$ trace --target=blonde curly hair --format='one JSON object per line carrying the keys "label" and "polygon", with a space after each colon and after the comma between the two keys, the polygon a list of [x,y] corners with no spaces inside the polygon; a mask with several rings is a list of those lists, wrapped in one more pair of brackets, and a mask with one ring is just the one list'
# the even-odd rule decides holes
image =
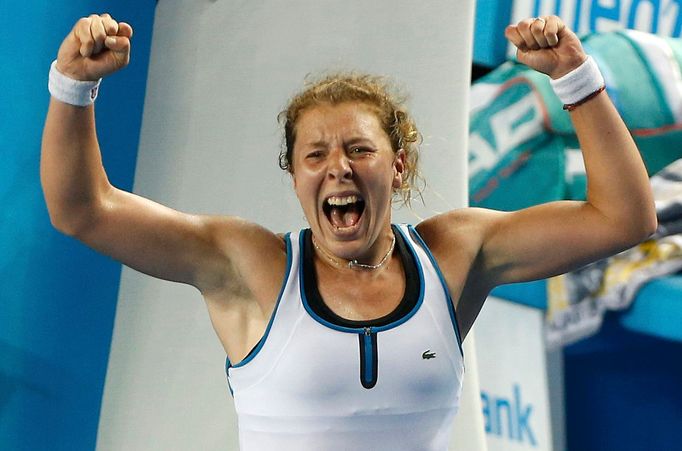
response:
{"label": "blonde curly hair", "polygon": [[394,152],[403,149],[405,153],[405,164],[402,185],[393,192],[403,204],[409,205],[413,195],[413,190],[420,194],[423,181],[418,168],[419,148],[422,138],[411,116],[405,108],[406,97],[400,94],[386,77],[351,72],[327,75],[317,80],[307,81],[304,90],[293,97],[286,108],[277,116],[284,129],[283,145],[279,157],[279,167],[293,174],[293,150],[296,137],[296,123],[303,111],[317,105],[326,103],[334,105],[352,101],[361,102],[373,107],[382,126],[389,138]]}

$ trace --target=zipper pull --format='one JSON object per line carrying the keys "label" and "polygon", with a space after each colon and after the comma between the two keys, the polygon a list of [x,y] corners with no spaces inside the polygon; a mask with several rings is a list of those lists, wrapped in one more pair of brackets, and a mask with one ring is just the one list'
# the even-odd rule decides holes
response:
{"label": "zipper pull", "polygon": [[370,336],[371,334],[371,327],[367,326],[363,329],[365,330],[365,334],[366,336]]}

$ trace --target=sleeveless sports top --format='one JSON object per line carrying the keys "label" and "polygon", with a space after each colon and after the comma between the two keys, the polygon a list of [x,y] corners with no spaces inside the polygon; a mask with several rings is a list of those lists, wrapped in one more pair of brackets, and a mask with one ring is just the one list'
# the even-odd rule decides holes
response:
{"label": "sleeveless sports top", "polygon": [[284,451],[369,449],[374,450],[447,450],[453,419],[458,409],[464,368],[460,337],[451,298],[440,271],[426,246],[412,226],[393,226],[396,237],[396,246],[405,269],[406,283],[404,297],[395,311],[385,317],[369,321],[350,321],[335,315],[323,302],[317,289],[310,230],[303,230],[297,235],[287,234],[288,270],[279,298],[263,338],[244,360],[234,366],[227,362],[227,376],[238,416],[240,449],[244,451]]}

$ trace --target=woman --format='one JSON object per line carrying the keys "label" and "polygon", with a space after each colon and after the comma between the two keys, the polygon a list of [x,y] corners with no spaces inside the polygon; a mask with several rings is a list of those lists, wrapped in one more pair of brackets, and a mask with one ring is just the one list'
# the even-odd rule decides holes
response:
{"label": "woman", "polygon": [[51,101],[44,132],[41,176],[52,223],[60,230],[135,269],[160,278],[195,285],[204,296],[214,328],[228,356],[243,449],[345,449],[361,446],[373,449],[445,449],[452,417],[456,414],[463,370],[460,344],[471,327],[489,291],[496,285],[541,278],[565,272],[636,244],[655,230],[656,220],[647,175],[633,141],[603,89],[603,80],[573,33],[556,16],[528,19],[507,28],[505,35],[518,49],[518,60],[552,77],[558,95],[568,106],[583,151],[589,183],[587,202],[558,202],[509,213],[467,208],[432,217],[413,227],[391,225],[391,200],[396,193],[407,193],[416,173],[417,131],[409,116],[375,77],[351,76],[325,78],[296,97],[283,115],[287,148],[280,160],[289,173],[311,229],[282,236],[239,218],[187,215],[110,186],[101,163],[92,107],[98,86],[96,81],[128,64],[132,27],[104,15],[81,18],[63,42],[50,75]]}

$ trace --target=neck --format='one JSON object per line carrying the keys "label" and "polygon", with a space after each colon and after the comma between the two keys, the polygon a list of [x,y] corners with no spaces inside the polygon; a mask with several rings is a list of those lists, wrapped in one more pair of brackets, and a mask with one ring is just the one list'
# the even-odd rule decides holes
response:
{"label": "neck", "polygon": [[356,259],[349,260],[335,256],[330,252],[322,248],[317,242],[314,235],[312,237],[312,242],[319,256],[325,261],[339,268],[345,268],[358,271],[365,271],[370,272],[377,271],[386,266],[389,261],[395,246],[395,236],[392,232],[391,236],[392,238],[390,243],[386,252],[381,254],[381,256],[376,263],[369,263],[360,262]]}

